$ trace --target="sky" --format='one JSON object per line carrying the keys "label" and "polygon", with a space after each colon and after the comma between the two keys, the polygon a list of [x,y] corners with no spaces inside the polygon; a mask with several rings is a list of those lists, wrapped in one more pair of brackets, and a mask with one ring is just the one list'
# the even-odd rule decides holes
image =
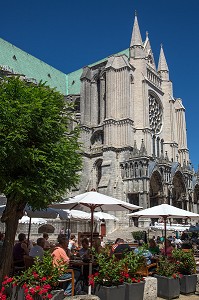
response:
{"label": "sky", "polygon": [[188,145],[190,152],[190,158],[196,171],[198,169],[199,157],[199,138],[198,134],[199,114],[199,98],[198,94],[199,78],[199,0],[193,0],[102,0],[98,1],[92,0],[78,0],[74,1],[68,0],[7,0],[1,2],[0,12],[1,18],[0,37],[23,50],[65,73],[69,73],[112,54],[119,52],[129,47],[134,19],[136,9],[138,20],[143,41],[147,30],[157,65],[160,48],[162,42],[169,69],[171,79],[173,83],[174,97],[182,99],[186,112],[186,117],[188,141]]}

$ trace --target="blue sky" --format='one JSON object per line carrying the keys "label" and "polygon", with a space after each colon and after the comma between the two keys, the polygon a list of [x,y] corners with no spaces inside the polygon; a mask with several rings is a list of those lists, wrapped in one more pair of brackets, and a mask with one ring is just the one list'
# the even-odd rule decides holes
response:
{"label": "blue sky", "polygon": [[186,111],[186,117],[188,137],[188,145],[190,152],[190,158],[196,170],[199,162],[198,152],[199,148],[198,128],[199,112],[199,98],[198,94],[199,80],[198,72],[199,68],[199,0],[122,0],[102,0],[98,1],[92,0],[79,1],[63,0],[28,0],[9,0],[2,1],[0,11],[1,18],[0,37],[67,74],[68,73],[129,47],[130,42],[135,10],[137,10],[139,24],[143,40],[145,39],[145,32],[148,31],[153,52],[157,64],[160,48],[160,44],[163,43],[164,51],[170,71],[170,78],[173,82],[174,96],[182,98]]}

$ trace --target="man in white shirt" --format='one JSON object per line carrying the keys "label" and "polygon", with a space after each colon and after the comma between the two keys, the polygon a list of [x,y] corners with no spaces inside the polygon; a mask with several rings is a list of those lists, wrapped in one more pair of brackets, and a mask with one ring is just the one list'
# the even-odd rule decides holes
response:
{"label": "man in white shirt", "polygon": [[40,260],[42,260],[44,253],[44,248],[43,250],[45,243],[45,239],[43,238],[38,238],[37,240],[37,244],[31,248],[30,253],[29,251],[29,256],[34,257],[39,257]]}

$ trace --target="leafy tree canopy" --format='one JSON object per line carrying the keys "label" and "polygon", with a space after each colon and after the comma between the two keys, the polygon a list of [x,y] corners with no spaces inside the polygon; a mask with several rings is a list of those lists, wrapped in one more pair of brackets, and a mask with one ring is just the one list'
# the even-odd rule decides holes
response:
{"label": "leafy tree canopy", "polygon": [[0,191],[5,194],[7,198],[22,203],[27,203],[34,208],[44,208],[53,201],[60,199],[60,196],[77,183],[79,178],[77,172],[81,167],[81,161],[80,146],[78,142],[79,131],[78,127],[72,130],[70,128],[72,113],[71,104],[65,102],[63,95],[41,83],[37,85],[29,84],[15,77],[0,80]]}

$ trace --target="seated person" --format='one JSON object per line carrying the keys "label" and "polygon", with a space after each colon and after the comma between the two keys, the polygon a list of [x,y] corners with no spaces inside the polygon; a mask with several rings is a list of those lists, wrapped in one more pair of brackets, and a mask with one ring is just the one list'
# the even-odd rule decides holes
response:
{"label": "seated person", "polygon": [[165,244],[161,250],[161,252],[162,254],[168,256],[166,257],[171,257],[172,256],[172,252],[174,249],[171,244],[171,241],[167,239],[165,240],[166,246],[166,254],[165,251]]}
{"label": "seated person", "polygon": [[49,235],[47,233],[43,233],[43,237],[45,240],[44,250],[49,250],[50,248],[50,244],[48,240],[49,239]]}
{"label": "seated person", "polygon": [[68,249],[72,252],[74,249],[78,248],[78,246],[75,235],[73,234],[71,234],[69,241]]}
{"label": "seated person", "polygon": [[30,252],[29,253],[30,256],[33,257],[39,257],[40,260],[42,260],[44,254],[44,250],[45,240],[44,238],[38,238],[37,240],[37,244],[31,248]]}
{"label": "seated person", "polygon": [[149,242],[149,246],[148,250],[150,251],[152,255],[158,255],[160,252],[159,246],[157,245],[154,239],[150,239]]}
{"label": "seated person", "polygon": [[147,266],[148,264],[149,266],[152,262],[151,261],[152,257],[152,253],[148,250],[142,247],[143,242],[141,241],[139,241],[139,247],[134,249],[134,253],[139,254],[140,254],[145,258]]}
{"label": "seated person", "polygon": [[90,255],[89,242],[87,238],[83,238],[81,242],[82,246],[82,248],[80,249],[78,254],[76,255],[79,256],[83,259],[89,259],[90,257]]}
{"label": "seated person", "polygon": [[18,236],[18,242],[14,245],[13,250],[13,260],[15,265],[18,266],[24,266],[24,258],[23,260],[24,255],[29,255],[29,251],[27,242],[26,237],[27,236],[23,233],[20,233]]}
{"label": "seated person", "polygon": [[[69,240],[67,239],[65,234],[59,234],[58,239],[58,244],[52,253],[53,261],[53,265],[59,266],[61,259],[65,264],[69,265],[69,258],[66,253],[68,246]],[[73,282],[69,281],[64,284],[64,296],[71,296],[72,292],[72,283]],[[71,274],[70,273],[66,273],[61,276],[60,275],[60,280],[69,279],[71,278]]]}
{"label": "seated person", "polygon": [[125,243],[123,239],[119,238],[117,238],[114,245],[111,248],[111,250],[110,255],[115,254],[127,252],[131,251],[131,247],[127,244]]}
{"label": "seated person", "polygon": [[93,243],[93,247],[96,253],[99,254],[103,252],[103,247],[101,245],[101,239],[99,238],[95,238],[97,239],[94,239]]}

